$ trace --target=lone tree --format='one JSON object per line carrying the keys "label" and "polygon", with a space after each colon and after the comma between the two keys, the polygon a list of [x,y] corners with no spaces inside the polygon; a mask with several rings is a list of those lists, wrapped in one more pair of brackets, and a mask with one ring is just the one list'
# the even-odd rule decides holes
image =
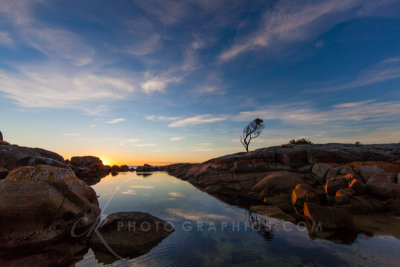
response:
{"label": "lone tree", "polygon": [[256,118],[245,127],[241,136],[240,135],[240,140],[243,146],[245,147],[247,153],[249,150],[249,146],[252,139],[256,138],[262,133],[262,129],[264,129],[264,124],[262,119],[258,118]]}

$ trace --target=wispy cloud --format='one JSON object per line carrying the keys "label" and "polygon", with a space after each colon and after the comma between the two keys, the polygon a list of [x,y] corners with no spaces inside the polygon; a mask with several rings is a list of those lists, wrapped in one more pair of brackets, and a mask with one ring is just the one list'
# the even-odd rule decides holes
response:
{"label": "wispy cloud", "polygon": [[172,137],[168,140],[173,141],[181,141],[185,139],[185,137],[183,136],[175,136],[177,137]]}
{"label": "wispy cloud", "polygon": [[355,102],[349,102],[336,104],[326,108],[325,110],[320,110],[316,108],[312,108],[312,103],[308,102],[301,102],[277,105],[270,105],[267,107],[251,111],[244,111],[237,114],[213,115],[209,114],[203,115],[198,115],[186,118],[176,120],[167,126],[172,128],[197,125],[201,124],[212,123],[223,121],[250,121],[257,117],[263,118],[265,120],[277,120],[291,124],[306,124],[313,125],[336,122],[364,121],[385,120],[390,120],[400,115],[400,103],[393,101],[388,101],[380,102],[373,100],[367,100]]}
{"label": "wispy cloud", "polygon": [[170,214],[177,217],[183,218],[187,220],[197,221],[202,222],[209,223],[215,221],[228,221],[231,219],[228,217],[223,215],[217,214],[208,213],[200,212],[193,212],[186,210],[170,208],[168,208],[167,211]]}
{"label": "wispy cloud", "polygon": [[373,100],[363,101],[337,104],[327,108],[326,110],[320,110],[309,107],[311,103],[292,103],[289,105],[278,105],[253,111],[240,112],[238,115],[232,116],[232,120],[243,121],[247,121],[256,117],[260,117],[266,120],[279,120],[293,124],[311,124],[332,123],[336,121],[349,122],[349,121],[378,120],[389,120],[400,115],[400,103],[388,101],[380,102]]}
{"label": "wispy cloud", "polygon": [[80,134],[78,133],[65,133],[64,136],[80,136]]}
{"label": "wispy cloud", "polygon": [[238,37],[232,46],[220,54],[219,58],[222,62],[230,60],[246,52],[262,48],[268,48],[280,46],[284,44],[307,40],[324,32],[336,24],[348,18],[346,11],[356,7],[365,1],[359,0],[351,0],[337,1],[333,0],[325,1],[305,1],[297,2],[280,0],[273,9],[265,12],[257,30],[251,34],[244,37]]}
{"label": "wispy cloud", "polygon": [[114,119],[109,121],[104,122],[107,124],[114,124],[119,123],[127,120],[124,118],[116,118],[118,119]]}
{"label": "wispy cloud", "polygon": [[0,45],[10,46],[14,44],[14,41],[10,36],[8,32],[0,31]]}
{"label": "wispy cloud", "polygon": [[138,189],[152,189],[156,188],[154,186],[146,185],[130,185],[129,188]]}
{"label": "wispy cloud", "polygon": [[57,65],[31,66],[22,66],[18,68],[18,72],[14,73],[0,70],[0,92],[3,92],[5,96],[16,101],[20,105],[24,107],[68,108],[73,108],[82,109],[90,113],[96,113],[97,110],[102,110],[103,104],[98,104],[97,101],[106,99],[111,100],[125,99],[130,97],[136,88],[127,80],[123,78],[111,77],[107,75],[99,75],[88,72],[72,73]]}
{"label": "wispy cloud", "polygon": [[128,189],[124,191],[123,190],[122,194],[132,195],[136,195],[137,194],[134,190],[130,189]]}
{"label": "wispy cloud", "polygon": [[171,192],[169,193],[167,194],[173,197],[185,197],[185,195],[179,192]]}
{"label": "wispy cloud", "polygon": [[154,34],[150,36],[143,40],[138,41],[135,43],[127,47],[125,50],[126,53],[137,56],[144,56],[152,53],[156,51],[161,45],[161,38],[159,34]]}
{"label": "wispy cloud", "polygon": [[207,115],[199,115],[175,121],[169,124],[168,127],[174,128],[175,127],[180,127],[192,125],[196,125],[208,123],[212,123],[226,120],[228,118],[225,116],[213,116],[209,114],[205,114]]}
{"label": "wispy cloud", "polygon": [[311,92],[330,92],[343,90],[365,86],[372,84],[383,82],[400,78],[400,57],[394,57],[385,60],[373,65],[366,69],[361,71],[356,79],[350,82],[326,88],[319,89],[313,90],[308,90]]}
{"label": "wispy cloud", "polygon": [[141,85],[141,87],[144,92],[148,94],[155,92],[165,92],[165,88],[171,83],[176,83],[181,81],[182,79],[183,78],[179,77],[170,76],[166,74],[155,76],[148,72],[146,72],[144,81],[145,80]]}
{"label": "wispy cloud", "polygon": [[181,117],[170,117],[162,116],[148,115],[150,116],[145,116],[146,119],[150,121],[173,121],[181,119]]}
{"label": "wispy cloud", "polygon": [[140,141],[141,139],[134,138],[132,139],[128,139],[127,141],[132,143],[136,143]]}
{"label": "wispy cloud", "polygon": [[150,143],[145,143],[141,144],[137,144],[133,145],[135,147],[153,147],[157,145],[158,144]]}

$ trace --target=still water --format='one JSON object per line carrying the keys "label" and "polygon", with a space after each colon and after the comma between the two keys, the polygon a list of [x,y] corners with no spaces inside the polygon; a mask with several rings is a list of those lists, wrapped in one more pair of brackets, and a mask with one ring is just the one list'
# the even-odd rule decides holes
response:
{"label": "still water", "polygon": [[[211,266],[273,266],[400,266],[399,254],[400,250],[400,240],[394,237],[382,235],[370,237],[360,234],[354,240],[345,244],[338,244],[328,240],[318,239],[310,239],[307,231],[303,225],[298,225],[266,217],[267,231],[250,227],[249,222],[250,215],[246,209],[227,204],[199,190],[186,181],[182,181],[163,172],[157,172],[147,176],[139,175],[135,173],[123,173],[116,176],[109,176],[102,179],[100,183],[93,186],[99,196],[99,200],[104,216],[118,211],[140,211],[149,213],[173,224],[176,231],[165,239],[148,253],[139,257],[125,261],[121,260],[114,262],[112,266],[198,266],[202,265]],[[76,266],[102,266],[93,251],[90,250]]]}

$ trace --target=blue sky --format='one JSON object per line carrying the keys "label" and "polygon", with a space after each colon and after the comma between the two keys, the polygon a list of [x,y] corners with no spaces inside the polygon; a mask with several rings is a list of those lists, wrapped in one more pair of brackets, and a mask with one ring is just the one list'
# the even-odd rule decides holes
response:
{"label": "blue sky", "polygon": [[74,155],[98,155],[108,163],[124,163],[201,161],[213,157],[243,150],[239,141],[240,130],[255,117],[264,118],[266,126],[264,133],[251,145],[250,149],[286,143],[291,138],[307,137],[317,143],[333,142],[368,143],[399,142],[400,130],[400,1],[387,0],[377,1],[350,0],[336,1],[225,1],[221,0],[187,1],[156,0],[144,1],[8,1],[0,0],[0,127],[6,139],[13,143],[52,149],[67,158]]}

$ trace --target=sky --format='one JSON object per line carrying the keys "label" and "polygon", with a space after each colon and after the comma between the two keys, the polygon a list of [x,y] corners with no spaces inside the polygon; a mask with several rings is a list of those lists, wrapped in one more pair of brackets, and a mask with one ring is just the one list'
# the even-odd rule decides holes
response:
{"label": "sky", "polygon": [[207,0],[162,0],[98,1],[0,0],[0,128],[6,140],[14,144],[49,149],[65,157],[89,155],[99,156],[106,164],[165,164],[175,162],[200,162],[215,157],[245,150],[238,140],[243,127],[256,117],[264,118],[265,128],[261,136],[251,142],[250,150],[287,143],[289,139],[306,137],[315,143],[340,142],[383,143],[400,141],[400,1],[388,0],[265,1]]}

